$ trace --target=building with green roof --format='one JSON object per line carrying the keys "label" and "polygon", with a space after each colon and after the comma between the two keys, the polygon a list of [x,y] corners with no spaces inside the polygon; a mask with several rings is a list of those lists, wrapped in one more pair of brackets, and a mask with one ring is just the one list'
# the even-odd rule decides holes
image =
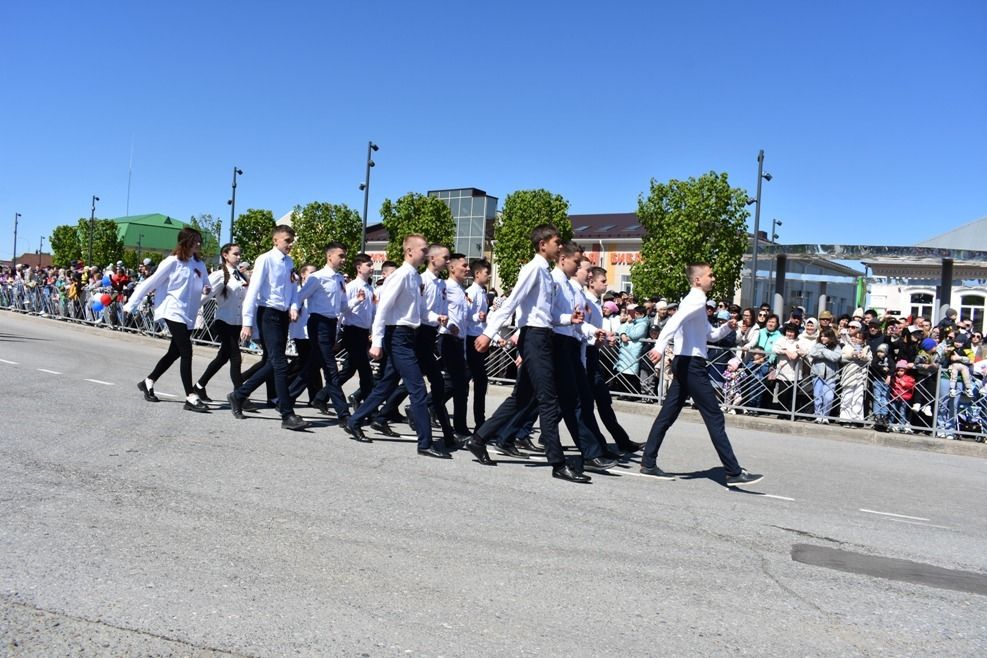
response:
{"label": "building with green roof", "polygon": [[150,214],[120,217],[112,219],[118,226],[118,236],[122,240],[125,249],[144,252],[152,252],[162,254],[169,254],[175,247],[179,231],[187,224],[167,215],[156,213]]}

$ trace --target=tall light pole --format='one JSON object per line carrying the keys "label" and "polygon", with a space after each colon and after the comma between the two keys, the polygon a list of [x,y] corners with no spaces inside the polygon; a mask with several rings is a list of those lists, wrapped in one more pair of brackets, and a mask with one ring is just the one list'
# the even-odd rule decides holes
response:
{"label": "tall light pole", "polygon": [[100,201],[99,197],[93,194],[92,199],[91,216],[89,226],[88,257],[87,264],[91,268],[93,264],[93,244],[94,226],[96,202]]}
{"label": "tall light pole", "polygon": [[366,253],[366,239],[370,181],[370,169],[376,165],[372,158],[372,153],[379,150],[379,146],[368,140],[367,161],[365,175],[365,181],[359,185],[359,189],[364,191],[363,228],[361,239],[361,246],[360,253]]}
{"label": "tall light pole", "polygon": [[228,201],[228,206],[229,204],[231,209],[230,230],[230,242],[233,242],[233,226],[235,215],[235,206],[237,182],[238,175],[242,175],[244,172],[234,165],[233,169],[232,192],[232,197]]}
{"label": "tall light pole", "polygon": [[143,233],[139,233],[137,244],[137,255],[138,265],[140,265],[142,261],[142,247]]}
{"label": "tall light pole", "polygon": [[[780,226],[784,223],[780,220],[776,219],[772,219],[772,226],[770,238],[769,238],[772,243],[775,243],[779,237],[776,231],[776,226]],[[769,279],[769,286],[771,281],[774,277],[774,261],[772,258]]]}
{"label": "tall light pole", "polygon": [[39,248],[37,254],[39,257],[38,262],[40,268],[40,256],[42,252],[43,248],[43,244],[45,240],[45,236],[41,236],[39,242]]}
{"label": "tall light pole", "polygon": [[14,234],[13,241],[12,267],[16,273],[17,257],[17,237],[19,218],[23,215],[15,212]]}
{"label": "tall light pole", "polygon": [[751,282],[752,282],[751,303],[753,305],[757,304],[756,295],[756,289],[758,265],[759,233],[759,219],[761,207],[762,180],[770,181],[773,176],[769,173],[763,172],[764,150],[760,149],[757,157],[758,167],[756,194],[756,198],[748,198],[747,205],[756,204],[753,237]]}

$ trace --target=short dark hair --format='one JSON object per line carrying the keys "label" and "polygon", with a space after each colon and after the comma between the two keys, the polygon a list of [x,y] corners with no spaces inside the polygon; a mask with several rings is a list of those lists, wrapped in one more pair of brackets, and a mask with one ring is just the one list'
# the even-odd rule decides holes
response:
{"label": "short dark hair", "polygon": [[537,251],[541,242],[550,240],[553,238],[561,236],[558,230],[553,224],[540,224],[533,229],[530,235],[531,242],[534,249]]}
{"label": "short dark hair", "polygon": [[449,259],[450,262],[458,260],[465,260],[467,255],[457,252],[450,254]]}
{"label": "short dark hair", "polygon": [[601,277],[607,277],[607,272],[605,268],[594,266],[589,271],[589,280],[592,281],[597,279]]}
{"label": "short dark hair", "polygon": [[365,253],[359,253],[353,257],[352,261],[355,267],[366,263],[371,263],[373,262],[371,257]]}
{"label": "short dark hair", "polygon": [[695,262],[687,265],[685,270],[687,279],[691,286],[693,279],[696,275],[699,268],[710,267],[710,264],[705,262]]}
{"label": "short dark hair", "polygon": [[475,278],[477,273],[485,269],[490,271],[491,267],[491,263],[485,259],[474,259],[470,264],[470,269]]}
{"label": "short dark hair", "polygon": [[783,328],[783,333],[793,332],[797,335],[799,332],[800,328],[798,325],[791,323],[786,323]]}
{"label": "short dark hair", "polygon": [[397,268],[399,266],[398,265],[395,261],[391,260],[385,260],[381,265],[381,269],[387,268],[389,267],[393,268]]}
{"label": "short dark hair", "polygon": [[566,241],[562,246],[560,255],[565,257],[570,258],[574,256],[581,255],[582,251],[578,244],[572,241]]}
{"label": "short dark hair", "polygon": [[327,252],[335,250],[339,250],[346,251],[346,247],[341,242],[337,241],[331,241],[325,245],[324,251]]}
{"label": "short dark hair", "polygon": [[272,237],[281,234],[286,234],[290,237],[295,237],[296,233],[292,227],[286,224],[277,224],[272,231]]}

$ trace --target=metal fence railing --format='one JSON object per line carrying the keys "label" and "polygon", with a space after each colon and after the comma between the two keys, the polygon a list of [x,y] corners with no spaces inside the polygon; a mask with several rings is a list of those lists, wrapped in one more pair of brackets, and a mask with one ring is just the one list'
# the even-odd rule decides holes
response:
{"label": "metal fence railing", "polygon": [[[941,367],[935,363],[917,364],[908,371],[917,379],[910,401],[895,399],[888,376],[879,375],[867,364],[841,363],[837,371],[826,377],[813,374],[813,357],[804,356],[784,362],[788,357],[769,355],[742,348],[727,348],[710,345],[707,369],[725,414],[766,415],[793,422],[839,423],[847,427],[873,428],[906,433],[924,433],[943,438],[967,439],[984,442],[987,435],[987,385],[967,363],[968,376],[964,376],[961,367]],[[146,299],[134,314],[124,317],[119,292],[106,287],[80,288],[78,296],[70,299],[65,290],[53,285],[26,286],[0,283],[0,309],[153,336],[168,337],[167,325],[154,321],[151,305]],[[654,405],[662,402],[672,380],[670,351],[656,368],[646,356],[655,341],[646,339],[642,341],[603,343],[600,349],[601,373],[616,399]],[[485,360],[491,382],[512,383],[516,377],[518,349],[509,339],[495,341]],[[219,345],[215,324],[216,302],[209,299],[202,307],[196,321],[192,341],[204,345]],[[346,351],[340,349],[336,356],[340,364],[346,360]],[[251,343],[244,351],[259,352],[259,347]],[[294,354],[293,342],[289,342],[289,353]]]}

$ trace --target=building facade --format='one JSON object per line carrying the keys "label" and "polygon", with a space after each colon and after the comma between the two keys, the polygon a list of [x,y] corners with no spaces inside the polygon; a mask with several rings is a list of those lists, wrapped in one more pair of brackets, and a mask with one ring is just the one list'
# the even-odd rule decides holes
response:
{"label": "building facade", "polygon": [[498,199],[477,188],[455,188],[428,191],[427,195],[441,200],[449,206],[456,224],[456,237],[453,251],[465,254],[470,259],[489,258],[491,247],[490,243],[493,235],[493,223],[496,218]]}

